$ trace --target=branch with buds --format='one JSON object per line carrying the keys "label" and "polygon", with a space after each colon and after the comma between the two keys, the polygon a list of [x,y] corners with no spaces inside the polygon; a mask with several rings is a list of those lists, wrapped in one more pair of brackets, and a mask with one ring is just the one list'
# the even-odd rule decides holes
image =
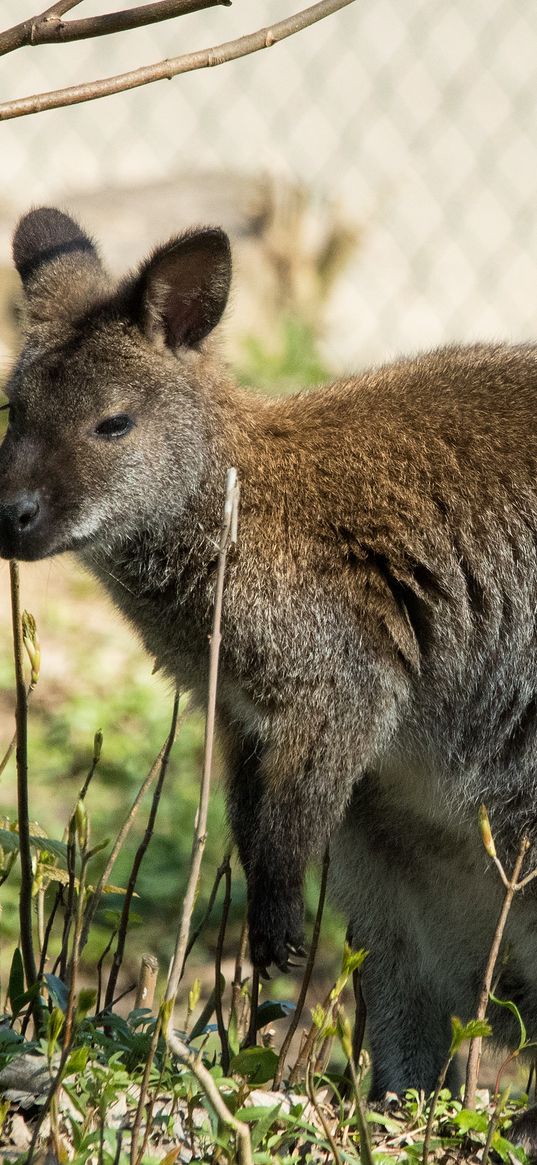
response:
{"label": "branch with buds", "polygon": [[[523,878],[520,877],[523,864],[530,846],[529,838],[524,834],[521,839],[511,876],[507,876],[497,853],[486,807],[482,804],[479,811],[479,824],[484,847],[488,855],[495,863],[506,891],[493,938],[485,970],[477,1008],[476,1019],[481,1022],[485,1019],[492,986],[493,977],[508,916],[515,894],[526,887],[537,875],[537,867]],[[463,1103],[465,1108],[474,1108],[482,1049],[482,1036],[475,1036],[470,1042],[467,1064],[465,1090]]]}
{"label": "branch with buds", "polygon": [[[319,0],[315,4],[270,26],[216,46],[165,60],[118,75],[5,102],[0,105],[0,121],[93,100],[200,69],[213,67],[273,46],[354,2],[354,0]],[[74,21],[63,21],[60,16],[77,4],[63,1],[54,5],[42,14],[0,34],[0,56],[29,44],[60,43],[124,31],[224,3],[228,0],[166,0],[117,13]]]}

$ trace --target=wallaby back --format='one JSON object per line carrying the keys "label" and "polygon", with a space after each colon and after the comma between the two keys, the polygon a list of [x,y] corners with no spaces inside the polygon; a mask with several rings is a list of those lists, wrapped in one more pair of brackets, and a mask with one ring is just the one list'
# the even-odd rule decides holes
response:
{"label": "wallaby back", "polygon": [[[331,840],[335,890],[348,914],[353,941],[370,949],[364,978],[375,1067],[373,1093],[433,1086],[449,1045],[449,1016],[471,1016],[498,906],[498,887],[488,871],[477,833],[477,807],[485,800],[507,859],[535,818],[537,673],[535,664],[537,592],[537,347],[492,345],[444,349],[280,400],[237,388],[222,364],[213,333],[226,307],[231,275],[230,245],[221,230],[206,227],[169,241],[118,287],[109,279],[90,238],[66,215],[42,208],[20,221],[13,249],[26,299],[26,342],[8,387],[11,423],[0,453],[0,551],[4,557],[37,558],[72,548],[101,580],[167,673],[204,700],[220,515],[226,468],[236,465],[241,483],[240,532],[226,575],[218,716],[228,763],[228,813],[248,884],[251,953],[256,966],[287,966],[288,954],[302,948],[302,885],[306,862]],[[533,985],[535,910],[533,895],[515,904],[510,925],[513,952],[502,974],[537,1036],[537,996]],[[497,1024],[501,1038],[514,1038],[505,1015]]]}

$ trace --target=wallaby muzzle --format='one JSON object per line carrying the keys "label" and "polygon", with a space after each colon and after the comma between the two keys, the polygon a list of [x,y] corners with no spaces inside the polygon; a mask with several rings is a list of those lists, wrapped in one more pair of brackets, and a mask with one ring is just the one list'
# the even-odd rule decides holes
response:
{"label": "wallaby muzzle", "polygon": [[0,556],[4,558],[18,558],[24,560],[33,560],[44,556],[47,552],[44,542],[45,526],[45,508],[41,494],[35,490],[22,490],[17,494],[12,494],[0,499]]}

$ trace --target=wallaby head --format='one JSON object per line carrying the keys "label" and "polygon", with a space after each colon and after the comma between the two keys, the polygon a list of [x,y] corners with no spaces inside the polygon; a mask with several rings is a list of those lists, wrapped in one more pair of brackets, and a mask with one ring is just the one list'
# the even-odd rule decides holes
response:
{"label": "wallaby head", "polygon": [[221,229],[205,228],[178,236],[154,252],[136,274],[114,287],[92,241],[71,218],[57,210],[41,208],[22,217],[13,240],[14,259],[23,283],[25,344],[6,389],[9,400],[9,427],[0,451],[0,556],[31,560],[103,540],[107,543],[154,518],[157,498],[160,520],[179,515],[203,474],[206,445],[201,397],[219,373],[205,341],[222,316],[229,293],[231,270],[230,243]]}

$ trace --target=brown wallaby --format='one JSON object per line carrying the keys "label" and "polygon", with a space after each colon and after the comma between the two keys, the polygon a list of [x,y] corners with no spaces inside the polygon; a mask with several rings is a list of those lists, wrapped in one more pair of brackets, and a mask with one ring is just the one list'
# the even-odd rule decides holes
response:
{"label": "brown wallaby", "polygon": [[[72,549],[98,577],[166,672],[204,701],[218,536],[226,469],[236,466],[242,487],[239,538],[226,574],[218,716],[229,768],[228,812],[248,884],[251,955],[255,966],[287,965],[289,953],[302,948],[302,887],[305,865],[331,839],[333,888],[349,919],[352,942],[369,950],[363,978],[374,1067],[372,1094],[433,1087],[450,1042],[450,1015],[472,1017],[503,891],[478,838],[477,815],[480,801],[488,806],[498,847],[508,864],[524,831],[534,827],[537,765],[537,346],[486,345],[444,349],[285,399],[262,398],[234,385],[208,338],[226,307],[231,273],[229,241],[220,229],[201,229],[173,239],[119,286],[112,285],[90,239],[72,219],[54,209],[39,209],[21,219],[14,238],[14,258],[25,288],[26,341],[8,385],[9,427],[0,452],[0,554],[28,561]],[[531,886],[513,905],[499,993],[517,1003],[532,1037],[537,1037],[537,900]],[[495,1008],[492,1017],[498,1040],[516,1042],[516,1022],[506,1009]]]}

